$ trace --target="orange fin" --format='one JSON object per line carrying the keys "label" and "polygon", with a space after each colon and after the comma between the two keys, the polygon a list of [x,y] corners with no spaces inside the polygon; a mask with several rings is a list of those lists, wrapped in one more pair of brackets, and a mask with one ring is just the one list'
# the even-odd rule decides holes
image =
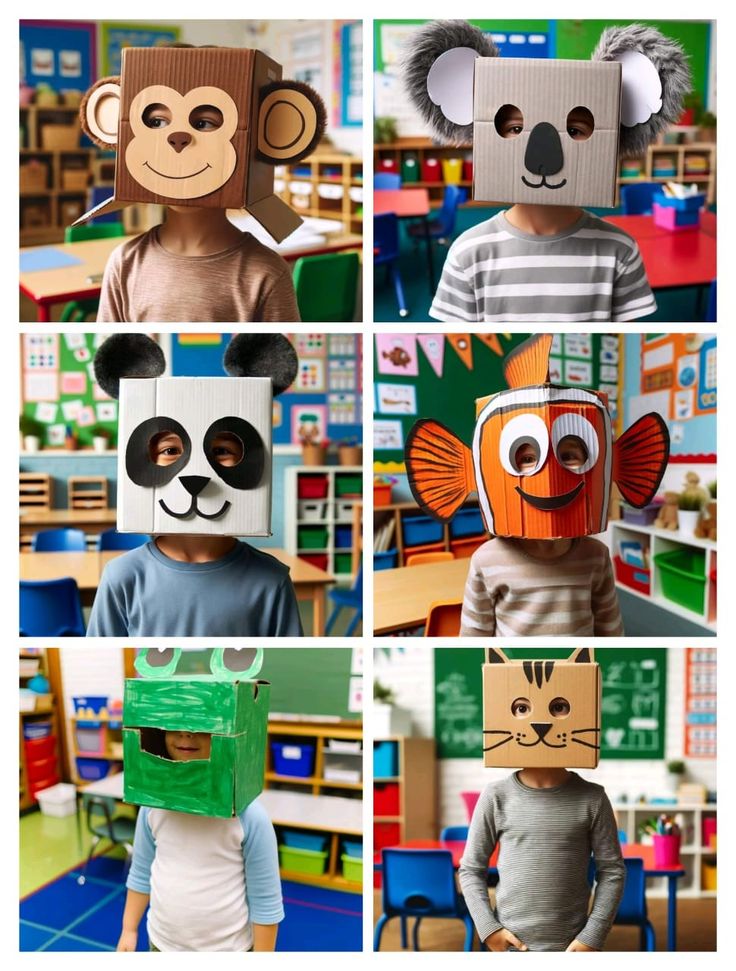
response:
{"label": "orange fin", "polygon": [[525,341],[509,353],[504,362],[504,375],[509,388],[520,388],[543,384],[549,380],[549,358],[553,339],[552,335],[540,334],[532,337]]}
{"label": "orange fin", "polygon": [[472,452],[453,432],[437,421],[430,419],[421,419],[411,428],[405,447],[405,456],[409,485],[418,504],[426,513],[443,522],[449,521],[459,507],[475,487],[472,456]]}
{"label": "orange fin", "polygon": [[655,496],[661,482],[669,457],[669,433],[666,423],[658,413],[649,413],[638,420],[613,444],[613,478],[620,490],[625,501],[637,508],[647,505]]}

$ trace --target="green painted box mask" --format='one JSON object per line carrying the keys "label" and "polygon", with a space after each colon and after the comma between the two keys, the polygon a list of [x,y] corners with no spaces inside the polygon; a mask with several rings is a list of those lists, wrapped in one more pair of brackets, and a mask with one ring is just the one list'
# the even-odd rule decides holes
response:
{"label": "green painted box mask", "polygon": [[[154,680],[127,679],[125,683],[123,725],[124,773],[124,800],[129,803],[208,816],[228,818],[240,813],[263,789],[270,688],[269,682],[255,680],[233,681],[216,680],[208,675],[159,678]],[[209,759],[174,761],[163,755],[163,734],[166,730],[211,733],[211,750]]]}

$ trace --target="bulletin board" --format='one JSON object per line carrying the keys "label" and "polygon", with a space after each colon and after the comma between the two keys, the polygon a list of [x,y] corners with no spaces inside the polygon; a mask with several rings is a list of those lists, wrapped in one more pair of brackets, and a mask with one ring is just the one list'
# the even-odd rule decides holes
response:
{"label": "bulletin board", "polygon": [[180,28],[176,26],[143,25],[123,23],[101,23],[102,76],[120,75],[122,50],[127,47],[153,47],[169,45],[178,41],[180,36]]}
{"label": "bulletin board", "polygon": [[685,706],[685,737],[684,752],[688,758],[717,758],[717,651],[713,648],[686,648]]}
{"label": "bulletin board", "polygon": [[270,715],[289,715],[322,719],[361,721],[363,705],[363,659],[362,648],[324,648],[288,649],[266,648],[264,652],[264,664],[258,677],[271,683]]}
{"label": "bulletin board", "polygon": [[101,341],[101,335],[80,333],[44,335],[33,332],[21,336],[21,412],[29,434],[38,434],[44,447],[64,448],[68,428],[76,434],[79,447],[92,447],[92,438],[102,431],[108,433],[110,447],[114,448],[117,434],[117,402],[109,398],[95,381],[92,362],[96,348]]}
{"label": "bulletin board", "polygon": [[[601,668],[603,687],[601,749],[601,759],[639,760],[664,758],[665,746],[667,671],[666,648],[645,648],[629,649],[603,648],[596,651],[595,657]],[[435,735],[439,758],[482,758],[482,684],[481,669],[484,659],[483,648],[437,648],[434,653],[434,688]],[[538,649],[504,648],[509,659],[560,659],[570,656],[570,648]]]}
{"label": "bulletin board", "polygon": [[338,72],[335,125],[345,127],[362,127],[363,99],[363,25],[361,20],[353,23],[345,24],[335,29],[339,32],[339,42],[335,63]]}
{"label": "bulletin board", "polygon": [[65,89],[86,91],[97,78],[96,49],[96,24],[90,23],[63,21],[38,21],[20,21],[19,29],[20,43],[20,64],[21,80],[32,86],[45,83],[57,92]]}

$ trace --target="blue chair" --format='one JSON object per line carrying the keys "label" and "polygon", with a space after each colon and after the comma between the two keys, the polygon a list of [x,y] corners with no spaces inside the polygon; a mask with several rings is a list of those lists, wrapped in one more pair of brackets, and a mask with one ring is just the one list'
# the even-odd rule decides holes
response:
{"label": "blue chair", "polygon": [[640,182],[622,186],[620,196],[623,215],[648,215],[652,213],[653,199],[655,192],[662,188],[656,183]]}
{"label": "blue chair", "polygon": [[352,588],[348,589],[336,588],[328,592],[328,596],[335,603],[335,607],[328,619],[325,628],[325,635],[329,635],[330,631],[340,612],[343,608],[350,608],[355,610],[355,615],[350,622],[346,632],[346,636],[352,636],[362,616],[363,602],[362,563]]}
{"label": "blue chair", "polygon": [[92,836],[89,852],[77,881],[79,885],[85,885],[87,867],[99,843],[106,839],[110,841],[111,846],[103,850],[103,854],[119,845],[125,849],[126,857],[123,880],[124,883],[132,860],[134,839],[136,823],[135,819],[122,815],[115,816],[116,800],[111,797],[82,793],[83,810],[86,808],[86,818],[87,828]]}
{"label": "blue chair", "polygon": [[374,175],[374,189],[379,190],[396,190],[401,188],[402,182],[401,176],[397,173],[385,172],[379,172]]}
{"label": "blue chair", "polygon": [[[457,216],[458,205],[465,199],[465,191],[456,185],[447,185],[445,189],[442,206],[439,211],[437,218],[429,220],[428,229],[430,238],[446,245],[454,234]],[[408,227],[408,232],[411,238],[417,240],[425,238],[425,226],[421,223],[416,223]]]}
{"label": "blue chair", "polygon": [[145,534],[133,533],[120,533],[113,529],[109,529],[100,533],[97,539],[97,551],[125,551],[132,550],[144,545],[149,542],[150,536]]}
{"label": "blue chair", "polygon": [[85,637],[85,630],[78,587],[75,580],[70,577],[51,580],[39,581],[20,581],[20,635],[33,637],[76,636]]}
{"label": "blue chair", "polygon": [[[624,860],[626,871],[624,893],[613,924],[624,926],[635,926],[640,928],[640,951],[656,951],[656,940],[654,928],[648,917],[646,895],[646,882],[643,859],[638,858],[628,858]],[[595,879],[595,864],[591,856],[588,875],[588,879],[591,887]]]}
{"label": "blue chair", "polygon": [[398,218],[395,214],[390,213],[374,216],[374,267],[385,265],[387,269],[387,277],[393,284],[399,309],[399,315],[404,318],[410,314],[407,307],[401,278],[397,264],[400,257]]}
{"label": "blue chair", "polygon": [[66,529],[61,528],[40,531],[33,536],[31,549],[35,552],[66,552],[87,551],[86,538],[84,532],[78,529]]}
{"label": "blue chair", "polygon": [[382,850],[382,893],[383,911],[376,926],[374,936],[374,950],[379,951],[383,930],[388,921],[394,917],[406,918],[415,917],[412,935],[413,951],[419,951],[419,931],[421,920],[430,917],[455,918],[462,920],[466,929],[464,951],[471,951],[473,947],[474,928],[463,897],[458,893],[451,852],[444,850],[413,850],[396,848]]}
{"label": "blue chair", "polygon": [[443,841],[463,841],[467,840],[469,830],[469,826],[465,825],[447,826],[441,831],[440,838]]}
{"label": "blue chair", "polygon": [[619,843],[622,845],[626,845],[628,842],[628,837],[626,831],[622,829],[618,829],[618,835]]}

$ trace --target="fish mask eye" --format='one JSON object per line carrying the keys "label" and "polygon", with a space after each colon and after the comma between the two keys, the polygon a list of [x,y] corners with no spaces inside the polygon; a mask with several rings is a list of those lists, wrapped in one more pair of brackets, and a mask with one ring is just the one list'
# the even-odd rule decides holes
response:
{"label": "fish mask eye", "polygon": [[521,414],[511,419],[504,427],[501,434],[499,448],[499,458],[504,469],[513,476],[532,475],[542,467],[547,457],[549,446],[549,434],[545,422],[536,414]]}
{"label": "fish mask eye", "polygon": [[578,414],[568,413],[559,416],[552,425],[552,444],[554,453],[559,463],[567,470],[580,475],[586,473],[595,466],[599,455],[599,445],[598,436],[594,427],[589,420]]}

